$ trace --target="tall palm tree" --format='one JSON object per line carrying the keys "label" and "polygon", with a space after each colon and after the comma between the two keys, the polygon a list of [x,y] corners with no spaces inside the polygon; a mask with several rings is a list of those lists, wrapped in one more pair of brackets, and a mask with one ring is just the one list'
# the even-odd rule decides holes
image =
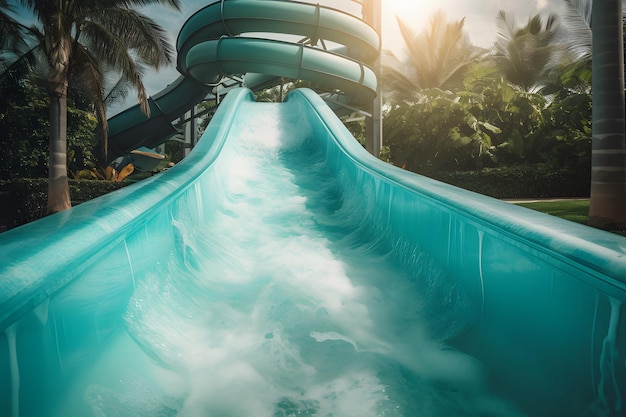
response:
{"label": "tall palm tree", "polygon": [[415,99],[415,94],[418,90],[428,88],[451,88],[462,85],[462,78],[468,67],[482,55],[483,51],[472,45],[464,29],[465,18],[454,22],[448,22],[445,15],[442,11],[438,11],[431,17],[428,27],[423,31],[417,34],[407,22],[397,17],[398,24],[406,49],[406,57],[402,59],[392,52],[387,50],[383,51],[383,82],[386,86],[385,90],[395,93],[396,98],[411,101]]}
{"label": "tall palm tree", "polygon": [[[71,206],[66,165],[67,94],[69,82],[77,83],[85,91],[91,95],[97,115],[102,127],[102,140],[106,145],[106,115],[103,97],[106,71],[115,71],[136,90],[144,112],[148,112],[148,96],[142,81],[142,70],[144,65],[158,68],[173,61],[173,50],[168,41],[165,30],[135,8],[151,5],[167,5],[179,11],[181,0],[15,0],[31,12],[39,24],[30,31],[38,43],[30,52],[38,51],[44,55],[47,68],[47,87],[50,100],[50,136],[49,157],[48,212],[52,213],[64,210]],[[9,7],[12,0],[1,0]]]}
{"label": "tall palm tree", "polygon": [[593,96],[592,117],[592,161],[590,207],[589,212],[589,224],[596,227],[607,229],[615,228],[626,229],[626,159],[624,83],[624,65],[622,11],[622,0],[594,0],[592,7],[592,31],[593,35],[592,48],[592,92]]}
{"label": "tall palm tree", "polygon": [[593,96],[592,117],[592,149],[591,186],[589,216],[589,225],[604,229],[626,229],[626,147],[624,114],[623,31],[623,19],[622,0],[565,0],[568,7],[565,17],[568,28],[581,48],[591,50],[592,62],[592,92]]}

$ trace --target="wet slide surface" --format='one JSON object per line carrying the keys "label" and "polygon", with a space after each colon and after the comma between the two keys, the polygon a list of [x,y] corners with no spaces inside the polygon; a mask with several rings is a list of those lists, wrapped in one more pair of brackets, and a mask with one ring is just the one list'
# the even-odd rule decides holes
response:
{"label": "wet slide surface", "polygon": [[[250,90],[230,91],[195,150],[173,169],[135,185],[0,235],[0,415],[13,417],[86,416],[370,416],[621,416],[624,408],[626,326],[626,239],[462,190],[387,165],[366,153],[323,101],[311,91],[295,91],[284,105],[252,103]],[[277,31],[294,34],[304,27],[311,40],[323,32],[350,49],[375,53],[378,42],[371,29],[336,11],[295,2],[232,0],[207,6],[189,20],[178,47],[185,51],[185,73],[209,82],[226,72],[257,71],[329,84],[365,102],[374,95],[375,80],[363,63],[307,46],[239,37],[222,38],[221,33],[276,23],[272,14],[282,9]],[[182,78],[153,100],[154,118],[147,120],[132,109],[116,117],[119,137],[111,143],[120,155],[144,143],[159,143],[172,133],[171,121],[205,96],[197,80]],[[260,21],[251,5],[272,7]],[[351,37],[356,27],[362,30],[366,45]]]}
{"label": "wet slide surface", "polygon": [[395,168],[368,155],[316,93],[309,90],[294,90],[283,104],[254,103],[250,90],[239,89],[228,94],[194,151],[174,168],[134,185],[0,235],[0,325],[0,414],[13,417],[88,416],[302,415],[483,416],[620,416],[625,375],[623,369],[625,277],[626,239],[472,193]]}
{"label": "wet slide surface", "polygon": [[112,342],[93,367],[78,379],[53,416],[113,416],[293,416],[297,415],[342,416],[482,416],[523,416],[513,405],[490,394],[482,367],[470,357],[447,347],[444,341],[469,325],[469,301],[458,285],[423,254],[414,253],[418,260],[410,270],[403,268],[385,240],[363,212],[363,191],[346,188],[341,178],[330,175],[311,130],[297,105],[243,102],[211,174],[198,180],[201,221],[190,221],[184,209],[170,211],[177,249],[155,263],[133,265],[133,290],[123,315],[123,325],[111,337]]}

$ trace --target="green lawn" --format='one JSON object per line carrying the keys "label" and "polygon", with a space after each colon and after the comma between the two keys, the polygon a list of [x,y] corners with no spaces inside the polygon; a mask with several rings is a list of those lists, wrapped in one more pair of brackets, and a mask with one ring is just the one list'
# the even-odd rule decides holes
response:
{"label": "green lawn", "polygon": [[[516,202],[518,205],[555,216],[560,217],[564,219],[583,224],[587,224],[588,217],[589,203],[589,199],[585,199],[581,200],[563,200],[551,201],[529,202]],[[612,231],[615,233],[626,236],[626,231]]]}
{"label": "green lawn", "polygon": [[579,223],[587,224],[589,205],[589,200],[562,200],[558,201],[532,202],[516,204],[538,211]]}

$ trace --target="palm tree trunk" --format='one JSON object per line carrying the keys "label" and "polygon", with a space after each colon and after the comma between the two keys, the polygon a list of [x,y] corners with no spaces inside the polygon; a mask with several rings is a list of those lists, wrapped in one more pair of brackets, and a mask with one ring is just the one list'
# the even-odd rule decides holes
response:
{"label": "palm tree trunk", "polygon": [[48,206],[47,209],[48,214],[59,212],[70,208],[71,206],[67,173],[67,136],[66,132],[67,126],[67,86],[66,81],[64,81],[50,92],[50,110],[49,117],[50,127],[49,152]]}
{"label": "palm tree trunk", "polygon": [[592,162],[589,225],[604,229],[626,229],[626,157],[623,55],[622,34],[622,0],[594,0],[592,12],[593,17],[592,24],[593,38],[592,77],[593,100],[592,115]]}

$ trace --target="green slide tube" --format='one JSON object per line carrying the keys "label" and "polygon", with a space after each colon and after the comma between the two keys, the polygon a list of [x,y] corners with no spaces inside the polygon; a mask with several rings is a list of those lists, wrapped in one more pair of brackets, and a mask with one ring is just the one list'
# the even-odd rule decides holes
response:
{"label": "green slide tube", "polygon": [[[109,119],[109,137],[110,159],[127,154],[134,149],[144,146],[150,148],[162,143],[178,131],[170,124],[209,95],[220,94],[213,88],[222,78],[251,73],[245,80],[246,86],[254,90],[279,84],[281,77],[306,80],[343,93],[348,104],[364,107],[376,97],[377,78],[369,66],[376,60],[380,51],[380,38],[373,28],[356,17],[340,10],[315,4],[274,0],[227,0],[211,3],[193,14],[181,28],[177,41],[177,67],[182,76],[150,99],[150,117],[143,114],[138,104]],[[251,33],[263,33],[296,36],[310,45],[297,41],[283,41],[239,36]],[[327,43],[341,46],[330,51],[323,48]]]}

